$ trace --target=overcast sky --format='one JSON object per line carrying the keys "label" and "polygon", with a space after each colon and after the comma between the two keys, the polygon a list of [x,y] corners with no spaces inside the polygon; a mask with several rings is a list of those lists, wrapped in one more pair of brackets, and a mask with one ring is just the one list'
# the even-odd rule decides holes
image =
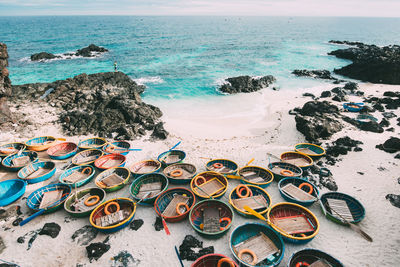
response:
{"label": "overcast sky", "polygon": [[278,16],[362,16],[385,17],[400,17],[400,0],[282,0],[98,0],[94,1],[82,0],[0,0],[0,16],[11,15],[209,15]]}

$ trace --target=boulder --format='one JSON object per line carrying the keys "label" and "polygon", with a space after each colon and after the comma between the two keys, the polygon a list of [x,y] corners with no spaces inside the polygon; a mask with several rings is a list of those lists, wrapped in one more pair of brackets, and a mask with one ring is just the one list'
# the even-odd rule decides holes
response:
{"label": "boulder", "polygon": [[57,56],[53,54],[46,52],[39,52],[41,53],[32,54],[30,58],[31,58],[31,61],[39,61],[48,60],[56,58],[60,58],[60,56]]}
{"label": "boulder", "polygon": [[321,94],[320,98],[324,98],[331,97],[331,95],[332,95],[330,91],[323,91]]}
{"label": "boulder", "polygon": [[93,52],[98,53],[108,52],[108,50],[106,48],[102,47],[92,44],[90,44],[90,45],[84,48],[77,50],[75,54],[77,56],[87,57],[91,57],[95,56]]}
{"label": "boulder", "polygon": [[394,153],[398,151],[400,151],[400,139],[396,137],[390,137],[390,138],[383,143],[383,144],[375,146],[377,147],[377,148],[389,153]]}
{"label": "boulder", "polygon": [[267,87],[271,84],[277,80],[271,75],[269,75],[259,78],[258,78],[247,76],[242,76],[229,78],[224,81],[228,82],[224,84],[218,89],[222,92],[232,94],[243,92],[245,93],[254,92]]}
{"label": "boulder", "polygon": [[351,78],[373,83],[396,84],[400,84],[400,46],[394,45],[381,47],[374,45],[368,45],[360,43],[355,43],[356,47],[352,47],[344,49],[339,49],[328,53],[329,55],[333,55],[339,58],[352,60],[354,62],[339,69],[335,69],[334,72]]}
{"label": "boulder", "polygon": [[336,80],[338,79],[332,76],[330,71],[326,70],[307,70],[305,69],[301,70],[297,69],[291,72],[293,74],[299,77],[309,77],[321,79]]}

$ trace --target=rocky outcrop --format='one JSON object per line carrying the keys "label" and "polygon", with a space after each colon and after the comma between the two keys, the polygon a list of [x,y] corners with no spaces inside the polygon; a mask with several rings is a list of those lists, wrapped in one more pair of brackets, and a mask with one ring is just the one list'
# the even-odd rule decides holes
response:
{"label": "rocky outcrop", "polygon": [[46,52],[42,52],[38,53],[31,55],[31,61],[41,61],[48,60],[56,58],[61,58],[61,56],[57,56],[53,54]]}
{"label": "rocky outcrop", "polygon": [[7,48],[6,44],[0,43],[0,126],[5,123],[13,121],[10,109],[9,108],[7,102],[7,97],[11,96],[12,92],[11,81],[9,78],[9,72],[7,68],[8,64],[8,55]]}
{"label": "rocky outcrop", "polygon": [[[343,42],[343,44],[348,44],[354,46],[349,48],[336,50],[327,54],[333,55],[339,58],[352,60],[353,63],[339,69],[335,69],[334,72],[341,75],[347,76],[351,78],[374,83],[396,84],[400,84],[400,46],[396,45],[381,47],[374,45],[368,45],[357,42]],[[333,43],[338,43],[338,41],[330,41]]]}
{"label": "rocky outcrop", "polygon": [[327,70],[307,70],[305,69],[301,70],[295,69],[297,70],[292,71],[292,75],[293,74],[299,77],[311,77],[313,78],[333,80],[341,81],[331,75],[331,72]]}
{"label": "rocky outcrop", "polygon": [[160,109],[154,106],[142,102],[140,95],[146,87],[138,85],[125,74],[121,72],[108,72],[88,75],[82,74],[69,79],[56,81],[52,83],[42,83],[28,84],[13,86],[13,91],[16,98],[23,98],[35,101],[47,101],[50,105],[60,109],[60,122],[66,135],[81,135],[94,134],[103,137],[118,139],[132,139],[146,134],[147,131],[152,131],[152,137],[155,138],[165,139],[168,134],[164,129],[160,119],[162,113]]}
{"label": "rocky outcrop", "polygon": [[244,92],[245,93],[254,92],[267,87],[271,84],[277,80],[271,75],[269,75],[259,78],[258,78],[247,76],[241,76],[229,78],[224,81],[228,82],[224,84],[218,89],[222,92],[232,94]]}
{"label": "rocky outcrop", "polygon": [[360,42],[345,41],[335,40],[334,40],[330,40],[329,43],[338,44],[342,44],[352,46],[359,46],[364,44]]}
{"label": "rocky outcrop", "polygon": [[332,105],[326,101],[321,102],[317,101],[309,101],[300,109],[298,109],[298,113],[295,118],[297,130],[303,134],[308,141],[313,142],[321,138],[325,139],[331,137],[335,133],[340,131],[344,127],[338,119],[339,111],[338,106]]}
{"label": "rocky outcrop", "polygon": [[394,153],[398,151],[400,151],[400,139],[396,137],[391,137],[382,144],[376,146],[376,148],[377,148],[389,153]]}
{"label": "rocky outcrop", "polygon": [[44,61],[53,59],[58,58],[71,59],[72,56],[89,57],[94,57],[100,53],[108,52],[107,48],[102,47],[92,44],[90,44],[90,45],[81,49],[79,49],[74,53],[65,53],[61,55],[56,55],[46,52],[42,52],[31,55],[31,61]]}

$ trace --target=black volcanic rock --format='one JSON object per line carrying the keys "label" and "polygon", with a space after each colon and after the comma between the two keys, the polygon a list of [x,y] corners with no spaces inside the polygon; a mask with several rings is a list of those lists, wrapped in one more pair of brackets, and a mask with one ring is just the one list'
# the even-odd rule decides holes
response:
{"label": "black volcanic rock", "polygon": [[361,46],[364,44],[360,42],[346,41],[334,40],[330,40],[329,43],[338,44],[343,44],[351,46]]}
{"label": "black volcanic rock", "polygon": [[156,131],[154,138],[165,138],[168,134],[164,129],[162,125],[159,125],[162,114],[161,110],[154,106],[142,102],[140,95],[144,90],[144,86],[138,85],[125,74],[121,72],[106,72],[108,73],[86,74],[82,74],[69,79],[56,81],[52,83],[40,83],[20,85],[13,86],[14,100],[24,98],[33,101],[45,101],[60,110],[59,118],[66,135],[81,135],[94,134],[103,137],[128,140],[136,138],[143,135],[148,131]]}
{"label": "black volcanic rock", "polygon": [[374,45],[368,45],[360,43],[354,43],[355,47],[346,48],[333,51],[327,54],[333,55],[339,58],[348,59],[353,61],[353,63],[339,69],[335,69],[334,72],[341,75],[347,76],[351,78],[374,83],[396,84],[400,84],[400,46],[396,45],[381,47]]}
{"label": "black volcanic rock", "polygon": [[337,80],[336,78],[332,76],[330,71],[326,70],[307,70],[305,69],[301,70],[297,69],[291,72],[293,74],[299,77],[309,77],[323,79],[333,80]]}
{"label": "black volcanic rock", "polygon": [[331,97],[331,95],[332,95],[330,91],[323,91],[321,94],[320,98],[324,98]]}
{"label": "black volcanic rock", "polygon": [[94,56],[93,52],[99,53],[108,52],[108,51],[106,48],[97,46],[93,44],[88,45],[90,46],[77,50],[78,51],[74,54],[77,56],[88,57],[92,57]]}
{"label": "black volcanic rock", "polygon": [[383,144],[375,146],[377,147],[377,148],[389,153],[394,153],[398,151],[400,151],[400,139],[396,137],[390,137],[390,138],[383,143]]}
{"label": "black volcanic rock", "polygon": [[222,92],[232,94],[243,92],[247,93],[252,92],[254,92],[267,87],[271,84],[277,80],[271,75],[269,75],[260,78],[256,78],[248,76],[242,76],[229,78],[225,80],[227,83],[222,85],[219,89]]}
{"label": "black volcanic rock", "polygon": [[398,208],[400,208],[400,195],[391,194],[387,194],[385,198],[390,201],[390,203],[394,206]]}
{"label": "black volcanic rock", "polygon": [[30,57],[32,61],[35,61],[48,60],[56,58],[60,58],[60,56],[57,56],[53,54],[46,52],[39,52],[41,53],[37,53],[30,56],[32,57]]}
{"label": "black volcanic rock", "polygon": [[39,235],[47,235],[53,238],[57,237],[61,229],[60,225],[57,224],[57,223],[51,222],[53,223],[46,223],[41,230],[40,229]]}

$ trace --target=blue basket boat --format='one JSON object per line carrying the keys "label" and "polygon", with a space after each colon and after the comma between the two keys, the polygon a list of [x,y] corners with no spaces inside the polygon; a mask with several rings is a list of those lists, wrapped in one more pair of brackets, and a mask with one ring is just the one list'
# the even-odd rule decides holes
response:
{"label": "blue basket boat", "polygon": [[[229,202],[235,210],[237,212],[241,215],[247,217],[252,217],[252,214],[247,211],[242,207],[245,205],[249,205],[248,202],[250,197],[253,203],[251,204],[259,207],[254,209],[259,213],[263,214],[267,212],[269,208],[271,203],[271,199],[268,193],[262,188],[257,186],[251,185],[245,185],[241,184],[234,188],[231,192],[229,196]],[[248,196],[244,195],[248,193],[241,192],[243,187],[245,192],[249,191]],[[239,194],[243,194],[240,197]]]}
{"label": "blue basket boat", "polygon": [[24,194],[26,190],[26,184],[24,181],[17,179],[11,179],[13,180],[8,180],[1,182],[0,183],[0,206],[6,206],[14,202],[24,195]]}
{"label": "blue basket boat", "polygon": [[130,151],[131,146],[129,142],[125,141],[116,141],[114,142],[108,143],[104,145],[102,149],[105,154],[113,154],[111,153],[121,154],[126,156]]}
{"label": "blue basket boat", "polygon": [[[278,266],[284,257],[285,247],[281,236],[270,227],[264,224],[256,223],[246,223],[235,228],[231,234],[230,239],[230,248],[232,253],[238,262],[243,266],[262,266],[267,267],[274,266]],[[275,247],[275,250],[271,251],[272,254],[268,255],[260,255],[253,257],[249,255],[255,252],[250,251],[246,252],[246,248],[242,248],[242,246],[245,246],[246,241],[248,242],[251,240],[255,240],[252,242],[257,242],[258,246],[264,246],[268,248]],[[256,264],[252,264],[255,259],[257,262]],[[265,259],[257,259],[263,257]],[[259,262],[257,261],[262,260]]]}
{"label": "blue basket boat", "polygon": [[343,106],[344,109],[349,111],[352,112],[358,112],[362,110],[364,106],[364,103],[359,103],[347,102],[349,103],[344,103]]}
{"label": "blue basket boat", "polygon": [[[305,179],[299,178],[285,178],[279,181],[278,186],[281,196],[287,201],[291,202],[305,206],[309,206],[318,200],[319,195],[319,191],[317,187],[312,183]],[[296,193],[296,190],[292,192],[289,184],[291,184],[298,188],[301,187],[304,192],[310,194],[308,195],[300,194],[299,197]],[[297,188],[292,188],[295,189]]]}
{"label": "blue basket boat", "polygon": [[60,183],[74,185],[71,187],[75,188],[76,187],[80,187],[88,183],[94,177],[95,173],[95,169],[93,166],[87,165],[83,165],[81,166],[77,166],[70,168],[66,170],[60,175],[59,179]]}
{"label": "blue basket boat", "polygon": [[100,158],[103,154],[104,153],[100,150],[96,149],[88,149],[77,153],[72,159],[71,162],[75,165],[81,166],[82,165],[89,165],[94,163],[96,159]]}
{"label": "blue basket boat", "polygon": [[299,167],[303,170],[305,170],[309,168],[313,163],[313,159],[307,155],[299,152],[289,151],[287,152],[285,152],[280,155],[280,159],[285,162],[295,165]]}
{"label": "blue basket boat", "polygon": [[71,192],[71,188],[69,185],[63,184],[51,184],[40,188],[29,195],[27,199],[27,206],[31,209],[37,212],[42,210],[40,207],[41,202],[43,198],[43,195],[47,192],[58,190],[62,191],[62,195],[60,199],[53,204],[46,208],[45,209],[44,213],[50,213],[55,211],[62,207],[63,203],[67,199]]}
{"label": "blue basket boat", "polygon": [[361,124],[363,124],[371,122],[378,122],[378,119],[375,117],[371,115],[367,114],[358,114],[356,120]]}
{"label": "blue basket boat", "polygon": [[327,263],[329,265],[321,265],[321,266],[344,267],[344,265],[338,260],[332,256],[327,253],[320,250],[308,248],[304,249],[296,252],[292,254],[287,265],[287,267],[291,267],[308,266],[315,263],[316,264],[319,262],[323,263]]}
{"label": "blue basket boat", "polygon": [[183,162],[186,156],[186,154],[184,151],[180,150],[169,150],[171,151],[166,151],[162,153],[158,156],[157,160],[162,163],[163,166],[168,166],[174,164]]}
{"label": "blue basket boat", "polygon": [[[136,210],[136,203],[132,200],[128,198],[114,198],[103,203],[93,210],[91,214],[89,219],[92,226],[102,232],[107,233],[112,233],[120,230],[129,225],[134,217]],[[124,216],[120,219],[114,219],[115,222],[108,225],[102,225],[100,217],[101,218],[114,213],[118,213],[116,212],[120,211],[118,218]],[[106,224],[111,223],[108,219]]]}
{"label": "blue basket boat", "polygon": [[289,163],[283,162],[273,162],[268,165],[268,169],[272,172],[274,176],[274,180],[278,182],[279,181],[284,178],[291,177],[301,177],[301,176],[303,172],[301,168]]}
{"label": "blue basket boat", "polygon": [[67,139],[63,138],[57,138],[50,136],[40,136],[42,137],[37,137],[30,139],[27,141],[25,143],[27,149],[32,151],[36,151],[38,152],[47,150],[47,149],[56,144],[57,140],[64,141]]}
{"label": "blue basket boat", "polygon": [[163,171],[163,173],[168,179],[172,184],[188,184],[196,174],[197,169],[196,168],[193,164],[185,163],[177,163],[166,167]]}
{"label": "blue basket boat", "polygon": [[[168,222],[177,222],[185,219],[194,205],[196,201],[195,195],[188,189],[181,187],[169,189],[159,195],[156,199],[154,204],[154,208],[157,214],[160,216],[163,214],[163,218]],[[187,202],[178,202],[180,203],[172,202],[177,204],[182,203],[181,207],[176,206],[176,209],[171,209],[169,206],[172,201],[177,201],[173,199],[180,196],[187,197]]]}
{"label": "blue basket boat", "polygon": [[[208,238],[219,238],[227,232],[231,227],[234,216],[232,208],[226,203],[222,201],[215,199],[207,199],[200,202],[196,203],[190,212],[189,217],[190,223],[195,231],[201,235]],[[205,212],[215,215],[216,214],[217,218],[210,218],[213,219],[219,219],[219,227],[216,228],[212,227],[204,227],[205,216]]]}
{"label": "blue basket boat", "polygon": [[15,154],[22,150],[22,151],[26,148],[25,144],[18,142],[12,142],[14,143],[9,143],[1,145],[0,146],[0,158]]}
{"label": "blue basket boat", "polygon": [[317,218],[311,211],[304,207],[294,203],[282,202],[274,205],[268,210],[267,215],[267,220],[269,225],[282,236],[283,239],[288,242],[298,244],[302,244],[306,243],[310,241],[316,236],[319,231],[320,226],[319,222]]}
{"label": "blue basket boat", "polygon": [[[365,208],[358,200],[351,196],[343,193],[337,192],[329,192],[321,195],[320,200],[321,208],[325,216],[329,219],[337,223],[341,224],[346,225],[342,220],[329,206],[329,200],[332,199],[341,201],[345,201],[349,211],[350,211],[351,215],[345,215],[341,213],[340,214],[345,217],[346,220],[351,223],[357,223],[363,220],[365,216]],[[336,212],[338,208],[332,207]]]}
{"label": "blue basket boat", "polygon": [[268,187],[272,182],[274,178],[274,174],[270,171],[261,167],[255,166],[247,166],[240,168],[237,173],[240,177],[240,182],[244,184],[246,184],[258,186],[264,188]]}
{"label": "blue basket boat", "polygon": [[325,149],[315,144],[307,143],[300,143],[295,145],[295,151],[298,152],[305,154],[313,159],[317,159],[325,155],[326,153]]}
{"label": "blue basket boat", "polygon": [[3,167],[9,171],[17,172],[18,171],[24,167],[38,160],[38,155],[36,152],[32,151],[21,151],[23,152],[19,153],[5,157],[2,161],[2,163]]}
{"label": "blue basket boat", "polygon": [[238,164],[231,160],[227,159],[215,159],[208,161],[206,164],[206,169],[209,171],[217,172],[220,173],[224,175],[234,175],[237,171],[239,167],[238,168]]}
{"label": "blue basket boat", "polygon": [[106,139],[98,137],[91,137],[93,138],[88,138],[81,141],[78,144],[79,149],[83,150],[88,149],[102,149],[103,146],[107,143]]}
{"label": "blue basket boat", "polygon": [[51,147],[47,150],[47,153],[50,158],[56,160],[61,160],[69,158],[73,156],[77,153],[78,147],[75,143],[71,142],[65,142],[58,144]]}
{"label": "blue basket boat", "polygon": [[56,170],[55,163],[50,161],[46,161],[44,162],[38,162],[32,163],[22,168],[17,174],[18,178],[24,180],[29,184],[38,183],[46,180],[50,178],[55,174]]}
{"label": "blue basket boat", "polygon": [[[168,187],[168,180],[163,174],[159,173],[149,173],[151,174],[146,174],[139,177],[134,180],[131,185],[130,189],[130,193],[133,198],[137,201],[141,201],[140,204],[145,204],[152,205],[157,197],[159,195],[165,191]],[[147,192],[145,191],[141,191],[141,187],[147,184],[153,184],[156,183],[161,183],[161,188],[157,191],[155,191],[151,193],[146,198],[142,199],[146,194]]]}

